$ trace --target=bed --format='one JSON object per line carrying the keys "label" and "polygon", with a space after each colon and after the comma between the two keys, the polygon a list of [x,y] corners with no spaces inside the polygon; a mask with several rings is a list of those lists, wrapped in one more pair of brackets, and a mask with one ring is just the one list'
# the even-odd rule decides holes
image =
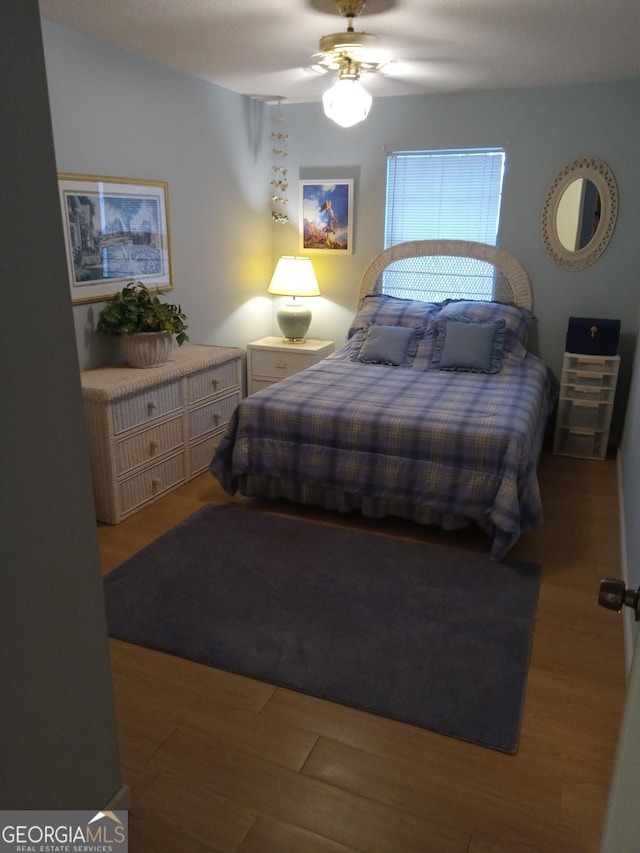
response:
{"label": "bed", "polygon": [[541,359],[527,350],[526,343],[533,317],[533,299],[529,277],[519,262],[504,249],[465,241],[414,241],[389,248],[375,257],[362,276],[356,310],[344,344],[323,361],[245,398],[237,407],[209,467],[228,493],[287,500],[375,517],[396,516],[453,530],[475,522],[491,537],[490,558],[500,561],[522,534],[541,525],[543,515],[536,471],[551,402],[548,372]]}

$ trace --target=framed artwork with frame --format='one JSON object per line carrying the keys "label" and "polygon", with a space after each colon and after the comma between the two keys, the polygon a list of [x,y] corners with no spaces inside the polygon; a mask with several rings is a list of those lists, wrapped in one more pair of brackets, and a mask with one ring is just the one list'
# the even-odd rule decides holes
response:
{"label": "framed artwork with frame", "polygon": [[166,183],[124,178],[114,178],[91,175],[59,174],[58,181],[71,293],[73,304],[102,301],[110,297],[131,281],[140,281],[148,287],[160,290],[170,290],[173,286],[172,278],[168,210],[168,187]]}
{"label": "framed artwork with frame", "polygon": [[354,179],[323,179],[321,180],[303,180],[299,181],[300,195],[299,201],[300,219],[300,251],[304,254],[316,253],[353,254],[353,201]]}

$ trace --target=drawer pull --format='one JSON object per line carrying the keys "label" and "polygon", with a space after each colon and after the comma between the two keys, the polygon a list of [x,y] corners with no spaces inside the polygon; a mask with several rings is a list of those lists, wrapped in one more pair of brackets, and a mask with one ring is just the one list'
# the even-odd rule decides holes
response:
{"label": "drawer pull", "polygon": [[287,362],[285,361],[280,361],[275,363],[275,367],[278,369],[286,369],[287,367]]}
{"label": "drawer pull", "polygon": [[149,442],[149,446],[150,454],[153,455],[155,454],[159,446],[158,442],[154,440]]}
{"label": "drawer pull", "polygon": [[213,412],[212,415],[211,420],[212,418],[213,423],[217,425],[220,422],[221,416],[219,412]]}
{"label": "drawer pull", "polygon": [[158,478],[153,478],[151,482],[153,490],[156,491],[161,487],[161,480]]}
{"label": "drawer pull", "polygon": [[217,389],[220,383],[220,380],[216,378],[213,378],[211,381],[212,386],[216,389]]}
{"label": "drawer pull", "polygon": [[156,401],[149,401],[148,404],[148,408],[149,412],[156,409],[157,408],[157,404]]}

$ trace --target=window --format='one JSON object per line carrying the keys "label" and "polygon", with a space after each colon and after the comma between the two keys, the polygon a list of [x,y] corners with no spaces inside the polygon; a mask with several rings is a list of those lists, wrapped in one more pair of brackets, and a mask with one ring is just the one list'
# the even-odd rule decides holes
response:
{"label": "window", "polygon": [[[434,239],[461,239],[497,245],[505,156],[502,149],[465,150],[417,151],[396,152],[388,158],[385,236],[385,248],[409,240]],[[434,258],[430,270],[420,269],[420,285],[417,274],[416,261],[403,261],[401,265],[391,265],[384,273],[384,292],[399,296],[437,301],[447,298],[492,299],[495,287],[493,266],[480,261],[460,259],[459,269],[453,272],[450,258]],[[425,285],[425,273],[430,273]]]}

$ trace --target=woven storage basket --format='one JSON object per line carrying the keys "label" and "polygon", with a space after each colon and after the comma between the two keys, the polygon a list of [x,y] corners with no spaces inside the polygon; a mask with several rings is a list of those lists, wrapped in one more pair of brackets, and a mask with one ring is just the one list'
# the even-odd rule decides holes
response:
{"label": "woven storage basket", "polygon": [[120,340],[120,345],[123,356],[130,367],[149,368],[160,366],[168,360],[172,347],[172,337],[171,333],[164,331],[160,332],[142,332],[131,335],[121,335]]}

